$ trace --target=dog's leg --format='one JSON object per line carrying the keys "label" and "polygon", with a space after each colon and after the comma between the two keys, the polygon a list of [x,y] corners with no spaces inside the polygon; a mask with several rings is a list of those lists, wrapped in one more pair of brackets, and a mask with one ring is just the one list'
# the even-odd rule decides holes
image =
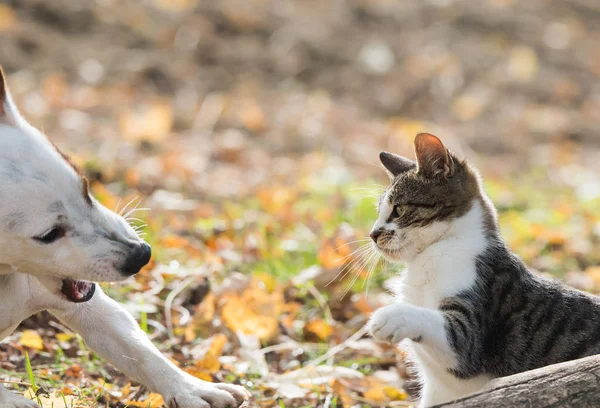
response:
{"label": "dog's leg", "polygon": [[128,376],[140,382],[153,391],[160,393],[163,397],[167,406],[175,408],[216,408],[237,407],[250,396],[243,387],[229,384],[205,382],[182,371],[159,352],[139,327],[133,318],[123,307],[103,293],[98,286],[95,296],[89,302],[77,304],[64,302],[60,310],[50,310],[66,324],[79,333],[93,350]]}
{"label": "dog's leg", "polygon": [[11,392],[1,385],[0,386],[0,408],[39,408],[39,406],[34,402],[16,394]]}

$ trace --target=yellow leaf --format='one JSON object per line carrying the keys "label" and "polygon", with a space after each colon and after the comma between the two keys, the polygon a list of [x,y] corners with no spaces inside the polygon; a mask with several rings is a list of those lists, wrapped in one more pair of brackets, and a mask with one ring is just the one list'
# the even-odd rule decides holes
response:
{"label": "yellow leaf", "polygon": [[221,366],[219,359],[223,352],[224,347],[227,342],[227,337],[223,334],[218,334],[207,340],[211,343],[210,344],[203,358],[195,363],[193,368],[190,370],[186,370],[191,374],[199,378],[204,379],[217,372],[220,370]]}
{"label": "yellow leaf", "polygon": [[208,324],[213,320],[215,312],[215,297],[213,293],[208,293],[199,305],[196,306],[193,316],[189,324],[186,328],[185,335],[186,342],[192,342],[197,336],[197,331],[207,327]]}
{"label": "yellow leaf", "polygon": [[61,342],[67,342],[74,338],[74,335],[69,333],[57,333],[56,336],[57,340],[58,340]]}
{"label": "yellow leaf", "polygon": [[25,330],[22,334],[20,341],[20,343],[22,346],[38,350],[43,350],[43,341],[40,335],[36,331],[32,330]]}
{"label": "yellow leaf", "polygon": [[386,386],[382,388],[384,392],[390,400],[395,401],[407,400],[407,393],[402,390],[400,390],[391,386]]}
{"label": "yellow leaf", "polygon": [[148,408],[160,408],[164,405],[164,401],[161,395],[155,393],[151,393],[146,400],[137,401],[127,400],[126,404],[131,407]]}
{"label": "yellow leaf", "polygon": [[219,370],[221,366],[218,357],[211,355],[206,355],[203,359],[198,361],[195,365],[196,369],[211,373],[215,373]]}
{"label": "yellow leaf", "polygon": [[224,304],[221,310],[221,316],[224,323],[234,332],[240,331],[246,334],[252,334],[256,336],[261,340],[268,341],[274,338],[279,333],[278,320],[282,310],[284,302],[282,289],[278,287],[271,292],[266,289],[263,282],[254,278],[251,284],[241,295],[235,294],[224,295]]}
{"label": "yellow leaf", "polygon": [[402,390],[386,384],[373,377],[369,377],[365,379],[363,386],[365,389],[363,396],[372,402],[383,403],[394,401],[401,401],[407,399],[407,394]]}
{"label": "yellow leaf", "polygon": [[305,325],[305,331],[314,335],[321,340],[325,340],[329,338],[333,334],[333,330],[330,324],[322,319],[313,319]]}

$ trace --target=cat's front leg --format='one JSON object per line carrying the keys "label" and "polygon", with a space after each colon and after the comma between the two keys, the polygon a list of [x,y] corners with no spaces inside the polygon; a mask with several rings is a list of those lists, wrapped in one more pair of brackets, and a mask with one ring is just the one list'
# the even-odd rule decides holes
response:
{"label": "cat's front leg", "polygon": [[417,342],[424,342],[438,344],[441,342],[447,344],[445,340],[444,316],[441,312],[412,305],[405,303],[395,303],[390,305],[383,307],[374,312],[368,324],[368,329],[371,334],[376,340],[397,343],[407,338]]}

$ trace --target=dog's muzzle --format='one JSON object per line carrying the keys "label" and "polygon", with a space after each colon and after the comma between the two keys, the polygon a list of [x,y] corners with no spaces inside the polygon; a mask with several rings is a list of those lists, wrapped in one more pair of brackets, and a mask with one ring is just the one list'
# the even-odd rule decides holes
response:
{"label": "dog's muzzle", "polygon": [[125,262],[120,269],[121,273],[126,276],[130,276],[135,274],[139,272],[144,266],[148,264],[151,258],[151,247],[147,243],[143,242],[140,245],[135,247]]}

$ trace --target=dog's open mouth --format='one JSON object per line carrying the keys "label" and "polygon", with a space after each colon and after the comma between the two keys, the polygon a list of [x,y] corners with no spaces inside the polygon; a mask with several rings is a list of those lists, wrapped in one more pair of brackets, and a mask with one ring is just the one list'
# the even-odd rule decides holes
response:
{"label": "dog's open mouth", "polygon": [[75,303],[81,303],[89,301],[93,296],[95,292],[96,286],[94,283],[85,281],[80,281],[68,279],[63,279],[62,284],[61,292],[65,295],[68,300]]}

